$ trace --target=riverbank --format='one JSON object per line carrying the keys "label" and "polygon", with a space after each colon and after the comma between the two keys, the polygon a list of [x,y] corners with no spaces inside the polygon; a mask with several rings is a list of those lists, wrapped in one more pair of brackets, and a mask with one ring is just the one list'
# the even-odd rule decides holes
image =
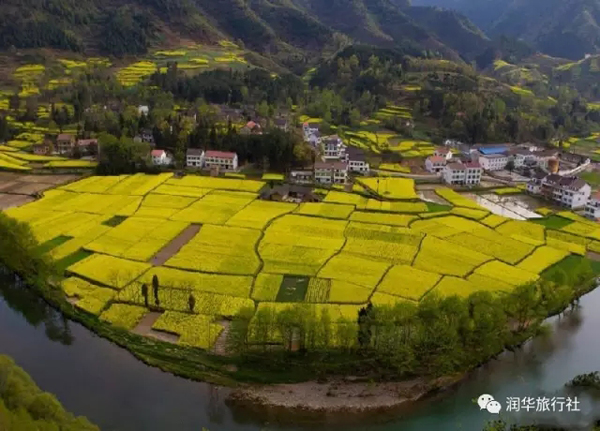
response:
{"label": "riverbank", "polygon": [[313,381],[292,384],[263,385],[240,388],[233,391],[227,399],[230,403],[239,407],[247,407],[271,409],[284,409],[289,412],[306,413],[371,413],[394,409],[419,400],[431,394],[448,388],[458,383],[463,379],[465,375],[460,374],[453,376],[448,376],[435,379],[417,378],[400,382],[383,382],[379,383],[359,381],[353,378],[335,379],[325,383]]}

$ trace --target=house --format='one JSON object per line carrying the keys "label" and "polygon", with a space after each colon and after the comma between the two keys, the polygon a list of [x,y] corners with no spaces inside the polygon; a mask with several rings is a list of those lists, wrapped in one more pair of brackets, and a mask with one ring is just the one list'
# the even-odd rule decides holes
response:
{"label": "house", "polygon": [[591,194],[585,207],[585,216],[591,218],[595,220],[600,219],[600,192],[596,192]]}
{"label": "house", "polygon": [[476,159],[484,170],[492,171],[496,171],[505,169],[509,161],[509,156],[506,154],[500,153],[502,154],[494,154],[484,155],[482,154]]}
{"label": "house", "polygon": [[466,168],[465,177],[465,185],[471,186],[474,185],[479,185],[481,181],[481,177],[483,173],[483,169],[481,165],[477,162],[467,162],[463,164]]}
{"label": "house", "polygon": [[314,181],[314,172],[311,170],[292,170],[289,175],[290,181],[296,184],[312,184]]}
{"label": "house", "polygon": [[312,192],[312,188],[299,185],[278,185],[272,188],[263,190],[261,193],[260,198],[264,200],[279,201],[299,203],[302,202],[319,202],[321,199],[316,194]]}
{"label": "house", "polygon": [[76,141],[76,145],[82,155],[91,155],[98,154],[98,139],[79,139]]}
{"label": "house", "polygon": [[308,142],[312,142],[311,136],[320,134],[319,133],[319,123],[311,122],[306,122],[303,124],[303,128],[304,140]]}
{"label": "house", "polygon": [[554,160],[558,161],[558,156],[559,152],[556,150],[545,150],[539,151],[534,153],[537,160],[537,164],[544,169],[548,169],[549,167],[550,160]]}
{"label": "house", "polygon": [[325,161],[330,160],[335,160],[346,161],[346,151],[347,147],[344,145],[342,140],[336,135],[327,137],[322,140],[323,152],[323,158]]}
{"label": "house", "polygon": [[348,164],[345,162],[338,162],[316,162],[314,166],[314,178],[317,183],[326,184],[346,184],[348,177]]}
{"label": "house", "polygon": [[59,154],[63,155],[68,154],[69,156],[72,152],[75,143],[75,139],[73,135],[67,134],[58,134],[56,141],[56,149]]}
{"label": "house", "polygon": [[140,135],[142,141],[150,144],[153,145],[155,144],[155,140],[154,138],[153,131],[149,129],[145,129],[143,130],[142,130]]}
{"label": "house", "polygon": [[240,130],[240,134],[244,135],[248,135],[253,134],[258,135],[262,134],[262,130],[261,125],[253,121],[248,121]]}
{"label": "house", "polygon": [[274,127],[286,132],[289,130],[289,124],[287,120],[283,118],[278,118],[274,120]]}
{"label": "house", "polygon": [[445,166],[446,166],[447,160],[445,157],[438,155],[434,155],[427,158],[425,162],[425,167],[428,172],[434,173],[438,173],[443,171]]}
{"label": "house", "polygon": [[577,165],[579,165],[585,163],[587,159],[587,157],[582,155],[571,153],[566,152],[562,152],[560,155],[560,159],[563,161]]}
{"label": "house", "polygon": [[33,145],[32,148],[34,154],[39,155],[48,155],[52,154],[53,150],[53,146],[51,141],[47,140],[46,140],[42,143]]}
{"label": "house", "polygon": [[434,153],[434,156],[442,157],[446,160],[450,160],[452,157],[452,152],[450,148],[442,147],[437,147]]}
{"label": "house", "polygon": [[515,148],[509,151],[509,153],[512,157],[512,159],[515,168],[519,168],[525,166],[532,166],[537,164],[538,160],[537,156],[529,150],[524,148]]}
{"label": "house", "polygon": [[204,160],[205,154],[203,150],[199,149],[194,149],[192,148],[187,150],[186,155],[186,166],[193,168],[202,168],[204,165]]}
{"label": "house", "polygon": [[465,163],[448,163],[443,170],[443,179],[447,184],[456,185],[465,185],[470,186],[477,185],[480,183],[483,170],[482,166],[477,162],[467,162]]}
{"label": "house", "polygon": [[165,150],[156,149],[151,151],[151,156],[153,165],[158,166],[163,166],[170,165],[172,161],[172,158],[167,154]]}
{"label": "house", "polygon": [[362,149],[354,147],[348,147],[346,150],[346,160],[348,163],[348,167],[350,171],[359,173],[364,174],[368,174],[370,171],[370,166],[367,160],[365,152]]}
{"label": "house", "polygon": [[550,174],[541,180],[540,194],[548,199],[552,200],[561,205],[572,209],[584,207],[588,201],[591,193],[591,186],[584,181],[576,177],[572,176],[567,177],[556,174]]}
{"label": "house", "polygon": [[205,166],[210,168],[217,167],[223,170],[234,171],[238,169],[238,157],[236,153],[232,152],[214,151],[210,150],[206,151],[204,159]]}
{"label": "house", "polygon": [[527,192],[538,195],[541,194],[542,184],[543,179],[548,175],[542,170],[537,169],[532,178],[527,185]]}

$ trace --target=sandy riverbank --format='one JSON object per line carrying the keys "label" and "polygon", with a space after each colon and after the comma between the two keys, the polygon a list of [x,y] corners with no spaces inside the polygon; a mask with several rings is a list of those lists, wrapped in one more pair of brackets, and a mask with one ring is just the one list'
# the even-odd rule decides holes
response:
{"label": "sandy riverbank", "polygon": [[429,380],[420,378],[399,382],[389,382],[377,383],[352,381],[347,379],[333,381],[325,383],[312,382],[258,386],[251,386],[238,389],[231,393],[229,400],[232,404],[237,405],[258,408],[281,408],[290,411],[294,410],[306,413],[333,412],[344,412],[363,413],[394,409],[418,400],[429,394],[449,387],[461,380],[463,375]]}

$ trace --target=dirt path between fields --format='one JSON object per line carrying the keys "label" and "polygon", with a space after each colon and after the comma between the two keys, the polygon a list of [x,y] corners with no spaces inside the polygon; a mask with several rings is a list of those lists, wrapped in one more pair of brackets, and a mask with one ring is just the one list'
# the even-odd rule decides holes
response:
{"label": "dirt path between fields", "polygon": [[178,335],[152,329],[152,327],[156,321],[164,313],[158,312],[150,312],[145,315],[139,323],[132,331],[133,333],[144,336],[154,338],[159,340],[176,344],[180,338]]}
{"label": "dirt path between fields", "polygon": [[201,225],[193,224],[185,229],[175,238],[155,255],[152,259],[150,263],[155,266],[161,266],[184,246],[200,231]]}

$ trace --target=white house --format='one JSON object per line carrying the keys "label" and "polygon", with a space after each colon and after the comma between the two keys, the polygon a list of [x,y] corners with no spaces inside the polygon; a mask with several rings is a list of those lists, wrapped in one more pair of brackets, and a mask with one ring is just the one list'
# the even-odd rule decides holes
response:
{"label": "white house", "polygon": [[148,116],[149,114],[149,106],[145,105],[139,105],[138,108],[138,113],[139,115],[143,115]]}
{"label": "white house", "polygon": [[317,183],[326,184],[346,184],[348,177],[348,164],[345,162],[316,162],[314,166],[314,178]]}
{"label": "white house", "polygon": [[450,148],[443,147],[439,147],[434,151],[434,156],[442,157],[447,161],[451,159],[453,154]]}
{"label": "white house", "polygon": [[576,177],[572,176],[567,177],[556,174],[550,174],[541,180],[540,194],[562,205],[572,209],[584,207],[587,203],[591,193],[591,186],[584,181]]}
{"label": "white house", "polygon": [[478,185],[481,181],[481,177],[483,173],[483,169],[478,162],[467,162],[463,164],[466,168],[465,177],[465,185]]}
{"label": "white house", "polygon": [[348,163],[348,167],[350,171],[365,174],[369,173],[370,169],[370,165],[367,161],[365,152],[359,148],[353,147],[348,147],[346,150],[346,160]]}
{"label": "white house", "polygon": [[480,164],[476,162],[469,162],[465,163],[450,163],[446,165],[443,171],[443,179],[447,184],[456,185],[466,185],[470,186],[479,184],[480,183],[483,170]]}
{"label": "white house", "polygon": [[236,153],[232,152],[212,151],[210,150],[205,152],[204,162],[206,167],[217,167],[223,170],[234,171],[238,169],[238,157]]}
{"label": "white house", "polygon": [[491,154],[489,155],[479,155],[478,160],[479,163],[484,170],[493,171],[501,170],[505,169],[506,165],[507,165],[509,160],[509,156],[505,154]]}
{"label": "white house", "polygon": [[204,151],[200,149],[188,149],[186,155],[186,166],[193,168],[202,168],[204,165]]}
{"label": "white house", "polygon": [[310,170],[292,170],[290,173],[290,181],[296,184],[312,184],[314,181],[314,172]]}
{"label": "white house", "polygon": [[311,136],[314,135],[319,134],[319,123],[309,122],[305,122],[303,125],[303,129],[304,139],[305,141],[310,142],[311,140]]}
{"label": "white house", "polygon": [[590,195],[589,199],[585,207],[585,216],[586,216],[595,220],[600,219],[600,192],[596,192]]}
{"label": "white house", "polygon": [[330,160],[339,160],[343,161],[346,160],[346,147],[341,139],[336,135],[324,138],[323,138],[322,142],[323,150],[323,158],[325,161]]}
{"label": "white house", "polygon": [[519,168],[525,166],[532,166],[537,164],[538,160],[537,156],[533,153],[527,149],[521,148],[516,148],[510,151],[515,168]]}
{"label": "white house", "polygon": [[157,150],[152,150],[151,153],[152,163],[157,166],[163,166],[170,165],[172,161],[172,158],[167,154],[165,150],[155,149]]}
{"label": "white house", "polygon": [[428,172],[435,173],[439,173],[443,171],[445,166],[446,166],[447,160],[446,158],[438,155],[434,155],[427,158],[425,162],[425,167]]}

